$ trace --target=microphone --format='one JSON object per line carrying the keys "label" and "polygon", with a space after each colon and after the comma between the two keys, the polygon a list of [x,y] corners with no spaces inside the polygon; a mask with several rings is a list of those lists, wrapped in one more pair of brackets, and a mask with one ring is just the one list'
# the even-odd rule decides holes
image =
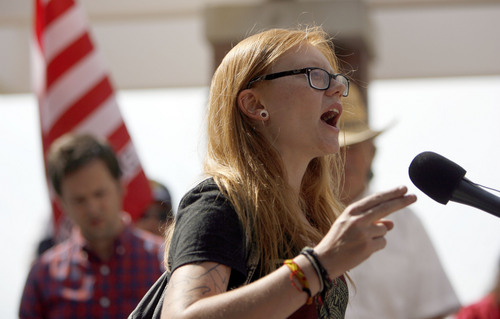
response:
{"label": "microphone", "polygon": [[446,205],[449,200],[474,207],[496,216],[500,218],[500,198],[484,190],[474,183],[465,178],[466,170],[457,164],[442,156],[433,152],[423,152],[416,156],[412,161],[409,167],[409,175],[412,182],[424,193],[439,203]]}

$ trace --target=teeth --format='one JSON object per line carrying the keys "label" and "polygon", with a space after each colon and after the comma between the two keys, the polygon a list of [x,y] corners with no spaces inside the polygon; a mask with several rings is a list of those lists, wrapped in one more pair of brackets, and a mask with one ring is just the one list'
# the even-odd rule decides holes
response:
{"label": "teeth", "polygon": [[329,110],[325,115],[324,120],[327,121],[333,118],[339,114],[340,112],[336,109],[331,109],[333,110]]}

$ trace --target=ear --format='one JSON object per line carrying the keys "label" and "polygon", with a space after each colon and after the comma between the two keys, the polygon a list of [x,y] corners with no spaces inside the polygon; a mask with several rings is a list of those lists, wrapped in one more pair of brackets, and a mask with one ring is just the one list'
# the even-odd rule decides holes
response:
{"label": "ear", "polygon": [[253,89],[245,89],[238,94],[237,101],[239,109],[247,116],[252,119],[261,121],[264,120],[259,113],[266,108],[260,103],[260,102],[256,93]]}
{"label": "ear", "polygon": [[370,141],[370,153],[371,161],[373,161],[375,157],[377,149],[374,142],[374,141],[373,137]]}

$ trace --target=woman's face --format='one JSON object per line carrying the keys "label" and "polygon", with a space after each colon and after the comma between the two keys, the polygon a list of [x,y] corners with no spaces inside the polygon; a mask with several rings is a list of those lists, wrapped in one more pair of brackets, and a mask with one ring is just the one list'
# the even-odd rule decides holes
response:
{"label": "woman's face", "polygon": [[[342,111],[341,101],[341,95],[345,88],[342,84],[332,80],[328,90],[322,91],[309,87],[306,74],[297,74],[259,83],[257,96],[263,107],[269,112],[269,116],[265,123],[264,133],[278,150],[285,161],[289,160],[293,161],[302,160],[307,162],[316,157],[337,152],[339,150],[337,121]],[[310,67],[319,67],[333,73],[332,68],[324,55],[314,46],[308,44],[287,52],[276,62],[268,73],[272,73]],[[329,115],[335,115],[330,121],[325,118]]]}

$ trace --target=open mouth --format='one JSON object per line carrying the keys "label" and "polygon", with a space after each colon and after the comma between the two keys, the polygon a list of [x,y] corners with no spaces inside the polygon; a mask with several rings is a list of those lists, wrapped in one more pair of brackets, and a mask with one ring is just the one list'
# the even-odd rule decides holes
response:
{"label": "open mouth", "polygon": [[332,126],[336,127],[338,120],[340,116],[340,112],[336,109],[332,109],[322,114],[321,119],[323,121],[329,125]]}

